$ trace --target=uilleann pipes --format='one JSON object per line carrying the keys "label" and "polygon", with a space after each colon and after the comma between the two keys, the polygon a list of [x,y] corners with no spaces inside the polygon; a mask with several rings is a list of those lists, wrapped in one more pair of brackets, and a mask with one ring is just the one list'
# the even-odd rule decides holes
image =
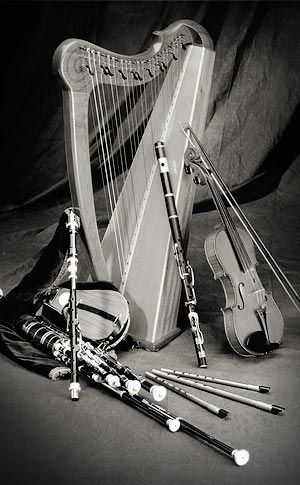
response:
{"label": "uilleann pipes", "polygon": [[[180,429],[191,436],[208,444],[232,459],[237,466],[244,466],[249,461],[249,452],[244,449],[236,449],[201,430],[197,427],[147,399],[138,393],[146,380],[141,381],[131,378],[135,376],[129,368],[124,368],[119,362],[111,366],[111,358],[93,347],[90,342],[81,341],[80,348],[78,352],[78,369],[86,377],[107,390],[132,407],[148,415],[166,427],[173,433]],[[58,360],[66,365],[70,365],[70,341],[67,335],[48,324],[32,316],[22,316],[23,323],[21,329],[29,341],[46,351]],[[144,388],[148,390],[152,388],[152,383]]]}
{"label": "uilleann pipes", "polygon": [[233,460],[236,465],[243,466],[249,461],[250,453],[245,449],[236,449],[212,436],[190,423],[172,413],[171,413],[162,407],[150,402],[146,399],[139,395],[131,395],[127,392],[119,389],[110,387],[106,382],[102,381],[100,384],[126,403],[138,410],[152,417],[157,421],[168,428],[172,433],[180,430],[188,434],[194,438],[206,443],[223,453],[228,457]]}
{"label": "uilleann pipes", "polygon": [[78,259],[77,260],[76,238],[80,225],[80,218],[70,207],[67,212],[68,218],[66,225],[69,232],[69,248],[67,262],[67,266],[68,276],[70,283],[69,299],[67,305],[67,328],[70,338],[70,368],[71,372],[69,389],[72,400],[78,400],[81,388],[78,378],[77,348],[79,343],[80,335],[80,329],[78,317],[78,313],[76,291],[77,267]]}
{"label": "uilleann pipes", "polygon": [[[77,347],[76,346],[78,371],[97,382],[103,378],[110,386],[123,387],[129,394],[135,394],[139,392],[142,386],[147,391],[153,388],[153,384],[144,379],[141,381],[129,368],[124,366],[105,351],[95,347],[92,343],[81,338]],[[47,322],[41,317],[36,317],[32,315],[24,315],[21,319],[21,330],[32,344],[42,349],[59,361],[64,363],[66,366],[70,366],[71,360],[71,348],[70,339],[68,335]],[[155,397],[156,393],[152,391],[152,396]]]}

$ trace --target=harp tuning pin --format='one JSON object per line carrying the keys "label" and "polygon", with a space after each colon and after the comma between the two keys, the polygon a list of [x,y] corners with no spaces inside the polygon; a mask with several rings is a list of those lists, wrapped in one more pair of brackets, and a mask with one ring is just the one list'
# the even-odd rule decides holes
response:
{"label": "harp tuning pin", "polygon": [[91,66],[85,65],[82,64],[80,67],[81,71],[85,70],[86,69],[89,73],[90,75],[94,76],[95,74],[95,72],[89,67]]}
{"label": "harp tuning pin", "polygon": [[160,61],[159,64],[159,68],[161,72],[164,72],[167,68],[166,64],[162,61]]}
{"label": "harp tuning pin", "polygon": [[121,69],[119,69],[118,72],[120,73],[123,80],[127,80],[127,77],[126,77]]}
{"label": "harp tuning pin", "polygon": [[131,71],[131,72],[133,76],[136,81],[142,81],[142,79],[140,75],[137,71]]}
{"label": "harp tuning pin", "polygon": [[108,66],[104,66],[102,65],[100,66],[103,70],[103,73],[106,75],[113,76],[113,74],[110,70]]}
{"label": "harp tuning pin", "polygon": [[151,78],[153,78],[154,77],[152,73],[149,68],[146,68],[146,71],[148,71],[150,79]]}

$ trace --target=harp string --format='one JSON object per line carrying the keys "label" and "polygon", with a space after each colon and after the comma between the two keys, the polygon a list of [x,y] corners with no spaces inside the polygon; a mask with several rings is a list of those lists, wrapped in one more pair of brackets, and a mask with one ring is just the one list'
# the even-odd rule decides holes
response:
{"label": "harp string", "polygon": [[[104,181],[105,179],[103,164],[98,162],[101,160],[99,141],[98,141],[100,134],[97,130],[96,116],[95,107],[94,97],[92,97],[90,101],[90,108],[91,120],[93,128],[92,139],[92,146],[90,152],[92,153],[96,152],[96,156],[97,164],[96,169],[100,168],[101,180]],[[107,217],[108,219],[108,206],[109,206],[107,190],[106,185],[107,184],[103,183],[103,191],[104,195]],[[95,151],[94,149],[95,146]]]}
{"label": "harp string", "polygon": [[[151,100],[151,104],[152,106],[155,98],[155,81],[154,83],[152,79],[149,84],[150,84],[150,92]],[[153,127],[153,121],[152,123],[153,118],[151,116],[150,120],[151,126],[151,131],[152,139],[155,137],[154,132],[155,123]],[[152,73],[154,72],[153,65],[153,60],[150,60],[149,63],[149,72]]]}
{"label": "harp string", "polygon": [[[131,65],[130,76],[130,81],[131,85],[130,96],[131,114],[132,120],[132,124],[134,131],[133,135],[134,139],[134,153],[136,153],[139,145],[138,132],[139,124],[137,118],[137,89],[139,88],[134,86],[134,73],[133,68]],[[144,182],[145,184],[146,176],[145,163],[145,159],[146,158],[142,157],[144,170]],[[132,159],[134,155],[135,154],[132,154]]]}
{"label": "harp string", "polygon": [[[156,76],[154,79],[154,97],[153,101],[158,98],[159,86],[159,82],[160,76]],[[158,117],[158,111],[156,111],[156,115],[155,130],[155,137],[157,137],[158,131],[158,126],[160,125],[160,121]],[[153,62],[153,67],[154,73],[157,64],[157,60],[154,59]]]}
{"label": "harp string", "polygon": [[[184,51],[178,43],[153,58],[146,61],[136,61],[134,65],[129,61],[112,57],[106,59],[107,73],[101,65],[100,53],[89,52],[89,63],[92,85],[90,109],[93,125],[93,138],[103,184],[103,191],[108,217],[111,222],[110,228],[115,239],[117,258],[120,274],[124,271],[133,233],[133,227],[137,224],[139,212],[147,183],[154,160],[153,151],[154,142],[162,136],[162,131],[182,66]],[[143,184],[137,184],[129,168],[138,150],[143,154],[140,158],[144,168],[144,179]],[[151,141],[145,145],[143,135],[147,126]],[[152,110],[160,94],[161,110]],[[114,82],[114,77],[117,72],[122,72],[121,83]],[[126,183],[127,190],[123,191],[119,188]],[[146,75],[149,81],[145,83]]]}
{"label": "harp string", "polygon": [[[131,124],[129,115],[130,111],[128,106],[129,100],[129,91],[128,93],[129,88],[126,83],[128,80],[128,71],[125,63],[121,58],[121,70],[127,74],[126,79],[127,80],[123,79],[123,92],[124,96],[125,106],[127,117],[126,116],[127,129],[127,133],[131,134]],[[130,178],[130,184],[132,192],[133,199],[133,203],[132,207],[134,208],[134,215],[136,221],[138,216],[137,213],[137,204],[136,189],[132,175],[129,170]],[[132,158],[134,152],[132,136],[129,136],[129,146],[131,157]],[[128,170],[128,162],[126,165]]]}
{"label": "harp string", "polygon": [[[126,80],[123,78],[123,87],[126,111],[126,122],[125,127],[129,141],[128,152],[126,155],[127,159],[126,168],[127,166],[126,181],[129,176],[129,186],[130,190],[126,189],[124,198],[127,199],[128,193],[133,195],[130,202],[127,206],[122,208],[125,214],[127,210],[129,220],[133,219],[133,223],[134,227],[138,218],[138,206],[139,202],[138,191],[138,187],[135,182],[133,175],[129,168],[136,152],[137,147],[136,132],[136,128],[133,116],[133,111],[135,108],[135,102],[133,88],[134,90],[133,84],[130,61],[125,60],[123,64],[123,68],[126,74]],[[128,252],[129,250],[132,234],[128,231]]]}
{"label": "harp string", "polygon": [[[119,153],[121,169],[121,178],[124,186],[127,175],[128,170],[127,169],[125,147],[125,140],[124,136],[122,119],[120,109],[121,111],[121,102],[118,90],[118,86],[112,82],[112,78],[110,76],[110,86],[114,112],[116,117],[116,127],[115,127],[117,143],[120,148]],[[123,210],[124,216],[123,220],[124,238],[123,242],[124,246],[123,251],[127,251],[125,252],[128,253],[129,247],[129,236],[127,220],[127,216],[129,212],[130,205],[129,198],[130,193],[134,194],[133,189],[132,177],[129,179],[131,187],[131,191],[126,191],[124,199],[124,208]]]}
{"label": "harp string", "polygon": [[[116,203],[116,197],[114,184],[112,183],[113,178],[109,150],[108,141],[105,128],[108,124],[108,119],[105,123],[105,115],[103,111],[103,105],[106,110],[105,97],[104,95],[102,100],[99,84],[98,68],[95,57],[95,53],[93,51],[93,60],[89,55],[90,69],[94,74],[96,83],[92,75],[93,90],[92,90],[94,102],[95,113],[95,117],[100,140],[100,152],[102,155],[102,160],[105,176],[107,183],[107,188],[109,205],[108,206],[110,215],[113,214]],[[122,258],[119,245],[118,237],[116,237],[116,242],[117,258],[120,271],[122,267]],[[112,218],[115,234],[120,234],[120,229],[118,217]],[[104,89],[102,82],[101,84],[102,91]],[[101,164],[101,157],[100,162]]]}
{"label": "harp string", "polygon": [[[116,173],[116,152],[112,149],[113,145],[112,139],[113,133],[113,123],[114,117],[110,118],[108,112],[107,99],[105,91],[105,84],[101,83],[102,100],[104,108],[103,111],[105,118],[105,122],[103,126],[106,127],[107,135],[105,138],[109,141],[106,145],[107,149],[107,158],[106,158],[109,170],[110,180],[108,185],[113,197],[113,217],[115,232],[115,237],[120,269],[121,272],[125,264],[124,243],[124,221],[122,217],[119,217],[119,213],[115,211],[116,205],[120,195]],[[108,72],[108,80],[113,76],[111,61],[109,57]],[[99,60],[99,66],[100,64],[100,58]]]}
{"label": "harp string", "polygon": [[[122,199],[122,206],[117,216],[120,222],[121,232],[120,245],[122,252],[122,260],[123,264],[122,268],[123,270],[125,265],[126,259],[126,254],[128,254],[129,242],[129,235],[127,227],[127,214],[131,206],[128,203],[128,190],[125,194],[125,198]],[[120,114],[120,106],[115,101],[119,99],[118,94],[118,90],[117,85],[114,91],[112,88],[112,77],[110,77],[110,85],[113,110],[114,115],[112,117],[115,123],[115,139],[120,143],[119,147],[124,146],[125,142],[123,131],[121,138],[119,135],[119,127],[122,126],[122,120]],[[126,154],[124,151],[124,157],[121,151],[121,175],[120,180],[123,180],[123,185],[125,181],[125,178],[127,170],[126,158]],[[120,183],[117,172],[116,168],[118,164],[117,156],[114,160],[113,158],[115,181],[117,189],[118,199],[119,200],[120,191],[119,188]],[[111,70],[114,74],[116,67],[112,57],[112,63]],[[117,122],[117,113],[119,113],[119,125]],[[117,153],[117,151],[113,151],[113,153]]]}
{"label": "harp string", "polygon": [[[141,122],[138,128],[138,136],[141,140],[141,146],[143,154],[144,165],[145,175],[145,181],[148,177],[148,173],[149,161],[145,150],[143,134],[146,128],[146,124],[145,101],[146,97],[145,93],[145,89],[142,88],[142,84],[140,82],[137,87],[137,93],[138,97],[141,102],[140,104],[141,114]],[[142,64],[138,60],[137,64],[137,68],[136,72],[138,78],[141,82],[144,78],[144,74],[142,70]]]}
{"label": "harp string", "polygon": [[[91,54],[89,49],[87,49],[89,67],[91,76],[92,88],[92,93],[89,106],[92,119],[93,133],[92,146],[90,149],[90,157],[96,152],[96,159],[97,159],[101,173],[102,180],[105,181],[107,177],[107,173],[105,171],[106,167],[104,163],[99,163],[99,161],[104,158],[103,154],[104,152],[103,141],[101,133],[100,118],[98,107],[98,103],[96,97],[96,88],[97,84],[94,80],[94,74],[92,66]],[[111,200],[109,200],[109,195],[107,191],[106,183],[103,183],[105,198],[106,202],[107,214],[108,216],[108,209],[111,204]],[[87,85],[88,88],[88,82]]]}
{"label": "harp string", "polygon": [[[131,162],[137,147],[135,130],[136,128],[133,117],[133,111],[135,108],[134,87],[131,78],[130,65],[126,60],[125,65],[126,79],[123,79],[123,87],[125,95],[126,109],[126,121],[129,125],[126,129],[130,140],[130,149],[129,154],[126,156]],[[121,205],[118,212],[123,215],[121,217],[126,224],[127,230],[126,234],[127,236],[124,242],[124,248],[126,244],[126,254],[128,254],[130,243],[130,235],[128,230],[127,217],[129,217],[133,208],[135,222],[137,219],[137,202],[134,184],[134,181],[128,169],[129,165],[127,161],[126,166],[126,177],[124,177],[124,183],[129,174],[130,190],[126,190],[122,199],[121,200]],[[129,201],[128,196],[131,192],[133,196],[132,201]],[[124,270],[126,259],[125,257],[122,270]]]}

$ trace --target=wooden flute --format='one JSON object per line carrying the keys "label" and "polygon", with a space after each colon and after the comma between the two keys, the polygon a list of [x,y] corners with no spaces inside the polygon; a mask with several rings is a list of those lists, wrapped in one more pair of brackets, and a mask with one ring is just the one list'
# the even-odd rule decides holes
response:
{"label": "wooden flute", "polygon": [[155,143],[155,151],[160,171],[160,175],[162,184],[169,223],[173,239],[173,250],[180,278],[185,292],[186,300],[185,304],[188,309],[188,316],[198,363],[199,367],[207,367],[207,363],[204,345],[204,340],[202,332],[200,328],[200,323],[198,314],[195,308],[197,302],[194,287],[194,275],[193,270],[186,258],[182,234],[177,211],[175,197],[172,188],[169,172],[168,162],[166,156],[164,143],[160,141]]}

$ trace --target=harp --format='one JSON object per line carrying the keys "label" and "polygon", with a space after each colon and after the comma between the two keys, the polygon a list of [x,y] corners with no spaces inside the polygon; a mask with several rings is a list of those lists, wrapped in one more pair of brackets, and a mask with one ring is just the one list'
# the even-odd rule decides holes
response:
{"label": "harp", "polygon": [[[193,203],[193,182],[184,169],[184,158],[187,142],[180,123],[189,123],[201,137],[204,130],[214,59],[212,42],[206,30],[194,21],[182,20],[174,23],[164,30],[155,32],[153,44],[140,54],[129,56],[114,53],[83,40],[73,39],[66,40],[56,49],[53,60],[54,71],[62,83],[65,143],[68,172],[73,207],[79,207],[82,226],[82,239],[86,252],[91,278],[95,280],[109,280],[124,294],[129,304],[131,319],[129,333],[141,346],[150,350],[157,350],[180,333],[177,323],[181,287],[173,254],[169,227],[153,143],[163,140],[167,148],[172,184],[175,194],[181,226],[187,241]],[[99,231],[99,224],[103,219],[104,205],[108,213],[106,228]]]}

